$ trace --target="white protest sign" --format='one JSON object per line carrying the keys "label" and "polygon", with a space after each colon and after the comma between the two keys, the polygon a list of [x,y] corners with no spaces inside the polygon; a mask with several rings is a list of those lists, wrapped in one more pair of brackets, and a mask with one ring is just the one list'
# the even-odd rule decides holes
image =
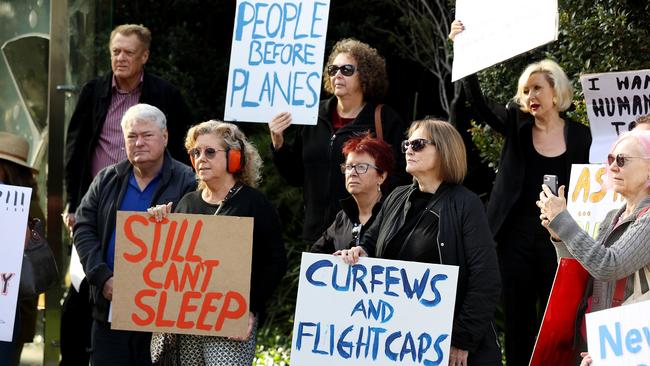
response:
{"label": "white protest sign", "polygon": [[493,65],[535,48],[553,41],[557,39],[558,25],[558,6],[556,0],[539,1],[535,0],[456,0],[456,19],[461,20],[466,29],[455,37],[454,44],[454,56],[452,68],[452,82]]}
{"label": "white protest sign", "polygon": [[610,148],[620,133],[628,131],[634,126],[633,122],[638,116],[650,114],[650,70],[641,70],[637,71],[630,71],[583,75],[580,79],[584,94],[593,140],[590,151],[590,162],[603,162]]}
{"label": "white protest sign", "polygon": [[387,365],[448,365],[458,272],[459,267],[370,258],[363,258],[354,266],[347,265],[338,256],[303,253],[302,257],[291,352],[291,365]]}
{"label": "white protest sign", "polygon": [[224,120],[228,121],[268,123],[279,112],[291,112],[294,124],[315,125],[317,121],[326,34],[330,0],[307,1],[295,0],[238,0],[235,18],[227,90]]}
{"label": "white protest sign", "polygon": [[647,365],[650,361],[650,316],[650,301],[622,306],[586,314],[586,322],[589,354],[592,358],[592,366],[626,365]]}
{"label": "white protest sign", "polygon": [[2,255],[0,255],[0,341],[11,342],[12,339],[19,287],[25,239],[32,188],[4,185],[0,184],[0,233],[2,233]]}
{"label": "white protest sign", "polygon": [[579,226],[591,236],[595,238],[602,222],[609,211],[621,207],[624,202],[623,197],[612,190],[608,190],[606,186],[606,166],[603,164],[573,164],[572,167],[567,197],[567,209]]}

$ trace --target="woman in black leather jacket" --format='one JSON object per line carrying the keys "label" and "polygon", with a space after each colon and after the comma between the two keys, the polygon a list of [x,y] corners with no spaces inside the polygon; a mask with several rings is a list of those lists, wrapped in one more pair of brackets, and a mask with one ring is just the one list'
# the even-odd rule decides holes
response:
{"label": "woman in black leather jacket", "polygon": [[412,185],[399,187],[387,198],[376,220],[363,236],[360,246],[337,252],[346,263],[355,263],[362,256],[452,265],[460,267],[451,342],[450,365],[501,365],[501,356],[494,324],[494,314],[500,291],[500,280],[495,245],[490,233],[483,205],[478,197],[461,185],[467,170],[465,148],[459,133],[448,122],[432,120],[414,121],[409,130],[409,139],[401,144],[406,157],[406,171],[415,177]]}

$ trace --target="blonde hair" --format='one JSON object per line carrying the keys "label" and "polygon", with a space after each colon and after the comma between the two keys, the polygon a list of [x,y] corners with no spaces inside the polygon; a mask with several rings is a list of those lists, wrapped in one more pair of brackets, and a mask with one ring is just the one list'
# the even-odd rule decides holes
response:
{"label": "blonde hair", "polygon": [[418,128],[424,128],[429,139],[437,149],[441,168],[441,177],[443,181],[460,184],[464,179],[467,172],[467,166],[466,151],[464,143],[459,133],[450,123],[441,120],[425,119],[412,122],[408,132],[409,138]]}
{"label": "blonde hair", "polygon": [[528,108],[523,101],[524,95],[524,88],[531,75],[535,73],[543,73],[551,87],[553,87],[555,94],[554,103],[559,111],[565,111],[571,106],[573,99],[573,87],[564,70],[555,62],[549,59],[547,59],[528,65],[519,78],[516,95],[513,97],[513,101],[517,103],[522,111],[528,113]]}
{"label": "blonde hair", "polygon": [[[249,142],[244,134],[237,126],[233,124],[215,120],[210,120],[191,127],[188,131],[185,140],[185,148],[189,151],[195,146],[197,138],[202,135],[208,134],[212,134],[223,140],[224,144],[231,149],[236,150],[241,150],[243,143],[244,156],[242,169],[232,175],[236,180],[244,184],[256,188],[261,180],[261,171],[263,163],[256,146]],[[208,188],[204,181],[199,180],[199,191]]]}
{"label": "blonde hair", "polygon": [[118,33],[124,36],[129,36],[135,34],[139,40],[142,44],[145,50],[149,50],[152,38],[150,30],[146,27],[142,25],[132,24],[125,24],[117,26],[111,33],[109,40],[109,47],[113,39]]}

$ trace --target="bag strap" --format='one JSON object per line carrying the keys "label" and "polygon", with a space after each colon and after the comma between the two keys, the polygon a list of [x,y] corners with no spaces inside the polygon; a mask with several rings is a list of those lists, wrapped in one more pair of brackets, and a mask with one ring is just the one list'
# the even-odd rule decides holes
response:
{"label": "bag strap", "polygon": [[[624,303],[625,289],[627,284],[628,276],[617,281],[616,284],[612,301],[612,307],[617,307]],[[642,209],[637,215],[636,221],[642,217],[650,210],[650,205]],[[635,280],[638,275],[641,281],[640,275],[640,271],[644,271],[642,267],[639,272],[635,273]],[[644,276],[645,279],[645,273]],[[646,284],[647,287],[647,281]]]}
{"label": "bag strap", "polygon": [[376,136],[379,140],[383,140],[383,134],[381,116],[381,112],[383,105],[384,104],[378,104],[375,109],[374,119]]}

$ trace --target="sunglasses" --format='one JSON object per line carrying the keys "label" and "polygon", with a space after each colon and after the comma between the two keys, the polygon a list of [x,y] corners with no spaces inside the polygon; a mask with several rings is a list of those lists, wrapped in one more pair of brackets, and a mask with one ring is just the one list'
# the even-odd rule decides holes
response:
{"label": "sunglasses", "polygon": [[225,150],[208,147],[204,149],[194,148],[188,151],[189,155],[194,159],[198,159],[201,155],[202,153],[204,154],[206,158],[210,160],[214,158],[217,152],[221,152],[225,151]]}
{"label": "sunglasses", "polygon": [[428,143],[429,144],[433,145],[435,144],[431,141],[423,138],[418,138],[420,139],[409,140],[411,141],[407,140],[402,141],[401,146],[402,152],[405,153],[409,147],[415,152],[418,152],[424,149]]}
{"label": "sunglasses", "polygon": [[650,158],[642,157],[629,156],[625,156],[621,154],[618,154],[615,156],[611,154],[608,154],[607,161],[608,161],[608,165],[610,165],[615,161],[617,166],[621,168],[625,166],[626,165],[626,161],[630,159],[642,159],[646,160],[650,159]]}
{"label": "sunglasses", "polygon": [[340,165],[341,171],[343,174],[350,174],[353,170],[358,174],[364,174],[368,171],[369,167],[375,168],[378,172],[382,172],[382,170],[376,166],[368,163],[360,163],[355,165],[353,164],[342,164]]}
{"label": "sunglasses", "polygon": [[340,70],[341,74],[348,77],[353,75],[356,69],[357,68],[353,65],[349,64],[345,64],[340,66],[336,65],[328,65],[327,68],[327,72],[330,77],[334,77],[337,73]]}

